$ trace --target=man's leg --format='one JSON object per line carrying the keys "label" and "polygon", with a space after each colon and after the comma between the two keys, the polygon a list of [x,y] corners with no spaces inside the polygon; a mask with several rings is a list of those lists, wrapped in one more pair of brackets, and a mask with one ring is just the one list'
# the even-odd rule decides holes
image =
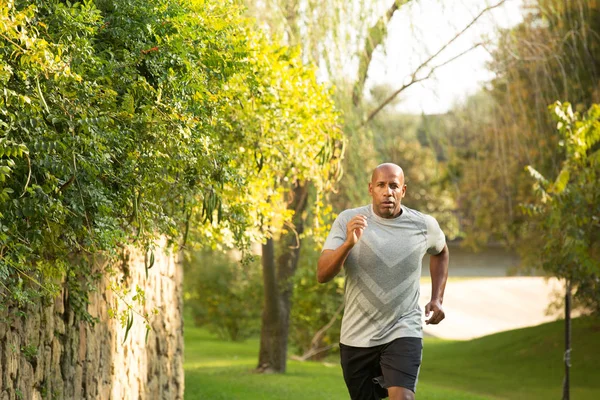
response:
{"label": "man's leg", "polygon": [[398,338],[382,348],[380,362],[384,380],[384,385],[388,390],[390,400],[415,400],[416,387],[422,358],[422,339],[414,337]]}
{"label": "man's leg", "polygon": [[380,347],[368,348],[359,348],[340,344],[341,362],[345,382],[352,400],[370,400],[379,399],[380,397],[376,395],[373,377],[381,375],[379,360]]}
{"label": "man's leg", "polygon": [[410,390],[402,387],[396,386],[391,386],[393,387],[388,387],[389,399],[390,400],[415,400],[415,394]]}

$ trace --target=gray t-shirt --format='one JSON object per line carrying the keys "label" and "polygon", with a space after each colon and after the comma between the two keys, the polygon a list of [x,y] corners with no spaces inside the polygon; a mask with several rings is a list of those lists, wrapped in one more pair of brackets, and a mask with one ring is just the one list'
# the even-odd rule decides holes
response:
{"label": "gray t-shirt", "polygon": [[357,244],[351,250],[344,264],[346,278],[345,287],[345,308],[342,322],[340,342],[346,345],[358,347],[371,347],[387,343],[399,337],[422,337],[422,311],[418,304],[420,292],[420,281],[422,262],[425,253],[438,254],[444,249],[445,237],[435,218],[403,206],[401,215],[392,219],[385,219],[375,214],[371,205],[343,211],[336,219],[322,250],[335,250],[346,241],[346,225],[351,218],[359,214],[366,216],[368,225]]}

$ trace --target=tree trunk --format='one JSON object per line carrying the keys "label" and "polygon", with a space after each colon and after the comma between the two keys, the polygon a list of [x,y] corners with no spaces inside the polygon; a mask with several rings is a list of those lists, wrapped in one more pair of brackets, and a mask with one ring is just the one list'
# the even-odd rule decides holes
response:
{"label": "tree trunk", "polygon": [[263,309],[260,347],[257,371],[265,373],[284,373],[286,369],[288,337],[293,286],[292,278],[296,272],[301,245],[300,237],[304,228],[302,214],[307,204],[308,190],[306,182],[296,182],[288,208],[294,210],[294,216],[292,220],[293,227],[281,235],[280,242],[282,246],[276,263],[274,240],[269,238],[262,248],[262,259],[265,301]]}
{"label": "tree trunk", "polygon": [[266,243],[262,245],[262,259],[264,290],[264,301],[262,317],[262,323],[259,360],[257,369],[261,372],[285,372],[286,359],[285,349],[287,345],[282,338],[281,325],[281,311],[280,297],[276,275],[276,270],[273,239],[269,238]]}
{"label": "tree trunk", "polygon": [[565,375],[563,385],[563,400],[570,400],[570,376],[569,371],[571,364],[570,360],[571,346],[571,282],[569,278],[566,281],[565,306],[565,352],[564,357],[565,371]]}

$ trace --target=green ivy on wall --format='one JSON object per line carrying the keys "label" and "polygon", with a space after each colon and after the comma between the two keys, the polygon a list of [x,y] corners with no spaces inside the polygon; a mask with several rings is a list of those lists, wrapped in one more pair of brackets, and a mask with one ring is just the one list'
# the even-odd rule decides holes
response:
{"label": "green ivy on wall", "polygon": [[[116,259],[126,245],[135,245],[150,254],[154,241],[162,234],[175,243],[242,244],[261,237],[267,224],[274,233],[292,216],[285,212],[285,187],[297,179],[308,179],[317,189],[316,206],[339,174],[341,134],[330,93],[316,82],[313,69],[303,65],[296,51],[269,42],[243,14],[238,1],[184,0],[103,0],[74,3],[55,0],[8,1],[0,4],[0,295],[20,305],[57,293],[63,281],[67,282],[80,311],[86,318],[86,294],[93,282],[90,261],[95,255]],[[117,315],[127,326],[132,311],[130,307]],[[143,292],[135,290],[132,302],[143,302]],[[115,287],[124,296],[130,294],[129,288]]]}

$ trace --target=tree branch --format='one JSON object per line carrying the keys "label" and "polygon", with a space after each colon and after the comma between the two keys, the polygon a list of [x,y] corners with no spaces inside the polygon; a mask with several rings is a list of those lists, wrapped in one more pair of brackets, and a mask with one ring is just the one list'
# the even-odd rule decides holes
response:
{"label": "tree branch", "polygon": [[32,171],[31,166],[31,161],[29,156],[26,152],[25,154],[28,162],[28,176],[22,193],[20,197],[18,198],[22,198],[25,194],[28,186],[30,182],[31,174]]}
{"label": "tree branch", "polygon": [[417,79],[414,73],[411,77],[411,80],[407,83],[394,92],[379,105],[379,106],[369,113],[367,119],[363,122],[362,126],[367,124],[387,105],[394,100],[394,98],[409,87],[416,83],[429,79],[434,72],[438,69],[459,58],[465,54],[473,50],[481,45],[481,43],[477,43],[468,49],[462,52],[441,64],[432,67],[427,75]]}
{"label": "tree branch", "polygon": [[487,12],[500,6],[506,2],[506,0],[502,0],[494,5],[484,8],[470,23],[447,42],[435,53],[417,67],[411,75],[410,81],[395,91],[377,107],[369,113],[367,119],[363,122],[362,126],[366,125],[387,105],[402,92],[414,84],[430,78],[434,71],[448,64],[481,45],[483,43],[478,43],[466,50],[446,61],[440,64],[430,68],[428,74],[419,78],[416,76],[425,68],[450,45],[454,42],[482,17]]}
{"label": "tree branch", "polygon": [[301,356],[293,356],[292,358],[299,361],[305,361],[311,357],[324,351],[331,349],[335,345],[331,345],[320,348],[318,346],[322,338],[327,330],[331,328],[337,319],[338,315],[342,312],[345,304],[342,302],[328,323],[316,332],[311,341],[310,349]]}
{"label": "tree branch", "polygon": [[290,356],[291,359],[297,361],[305,361],[317,354],[329,350],[335,346],[335,344],[331,344],[331,345],[316,349],[312,349],[312,348],[307,352],[301,356],[298,356],[294,355]]}
{"label": "tree branch", "polygon": [[358,79],[355,84],[353,89],[352,100],[355,107],[361,102],[365,82],[367,77],[368,69],[372,59],[373,52],[385,39],[387,31],[387,26],[393,15],[399,8],[411,0],[396,0],[390,7],[382,18],[377,21],[369,30],[365,39],[364,53],[359,62]]}
{"label": "tree branch", "polygon": [[289,46],[296,46],[301,44],[300,31],[297,22],[299,15],[299,2],[297,1],[286,2],[285,8],[281,7],[285,23],[286,23],[285,31],[289,34]]}

